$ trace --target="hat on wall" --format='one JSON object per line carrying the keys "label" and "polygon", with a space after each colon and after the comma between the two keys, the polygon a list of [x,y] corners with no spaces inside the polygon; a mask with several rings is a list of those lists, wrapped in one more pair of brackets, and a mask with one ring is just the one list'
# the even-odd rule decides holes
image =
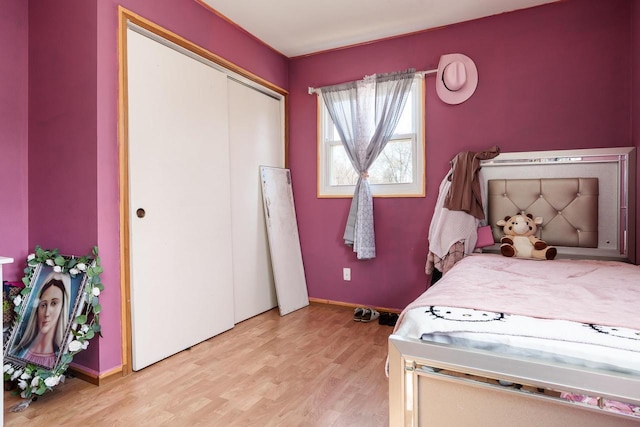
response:
{"label": "hat on wall", "polygon": [[449,54],[441,56],[437,71],[436,82],[436,90],[438,95],[443,102],[450,104],[459,104],[469,99],[476,89],[478,81],[478,75],[476,66],[472,60],[467,56],[463,54]]}

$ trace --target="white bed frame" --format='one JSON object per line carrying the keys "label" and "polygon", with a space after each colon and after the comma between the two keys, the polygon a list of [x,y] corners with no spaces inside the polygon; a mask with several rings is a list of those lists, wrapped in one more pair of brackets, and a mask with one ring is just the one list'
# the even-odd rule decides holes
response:
{"label": "white bed frame", "polygon": [[[442,344],[422,342],[392,334],[389,340],[389,368],[390,426],[514,426],[523,427],[556,426],[560,427],[581,426],[639,426],[640,419],[618,414],[593,406],[569,402],[549,394],[535,393],[516,388],[480,381],[474,377],[501,380],[547,390],[564,391],[631,403],[640,406],[640,377],[578,368],[572,366],[493,354],[486,351],[468,349]],[[475,376],[453,376],[445,373],[439,369]]]}
{"label": "white bed frame", "polygon": [[[389,405],[391,426],[556,426],[560,427],[583,426],[639,426],[640,418],[622,415],[595,406],[570,402],[558,397],[558,392],[568,392],[625,402],[640,406],[640,376],[594,370],[545,361],[501,355],[482,350],[464,348],[403,337],[395,334],[389,337]],[[608,218],[613,225],[604,230],[599,227],[599,234],[603,237],[597,248],[559,248],[559,253],[572,257],[601,258],[635,262],[635,149],[631,147],[583,150],[507,153],[483,163],[483,180],[511,178],[599,176],[600,194],[610,198],[601,202],[600,218]],[[493,379],[521,385],[525,387],[503,386]]]}

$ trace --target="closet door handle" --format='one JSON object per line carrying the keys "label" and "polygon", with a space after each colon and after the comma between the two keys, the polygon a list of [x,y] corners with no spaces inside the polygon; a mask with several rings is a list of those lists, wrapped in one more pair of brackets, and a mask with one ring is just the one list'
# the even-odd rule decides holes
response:
{"label": "closet door handle", "polygon": [[141,208],[139,208],[136,210],[136,214],[138,218],[143,218],[146,214],[145,210]]}

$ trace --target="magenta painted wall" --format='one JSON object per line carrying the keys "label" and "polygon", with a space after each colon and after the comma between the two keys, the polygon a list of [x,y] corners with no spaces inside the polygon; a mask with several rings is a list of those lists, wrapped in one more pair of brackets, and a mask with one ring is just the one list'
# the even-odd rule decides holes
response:
{"label": "magenta painted wall", "polygon": [[29,247],[59,248],[62,253],[87,254],[96,242],[97,233],[96,174],[96,48],[96,5],[82,0],[68,1],[68,7],[60,7],[52,1],[32,1],[29,13]]}
{"label": "magenta painted wall", "polygon": [[22,0],[8,0],[3,2],[0,17],[0,52],[2,56],[0,63],[0,256],[14,257],[15,263],[3,266],[3,276],[4,280],[18,280],[23,276],[24,261],[28,253],[28,163],[27,149],[28,137],[28,4]]}
{"label": "magenta painted wall", "polygon": [[[632,146],[631,129],[631,7],[632,1],[572,0],[470,22],[423,33],[342,50],[293,59],[290,66],[291,131],[290,160],[307,282],[310,297],[367,305],[402,308],[425,289],[427,278],[424,267],[428,245],[427,236],[439,184],[447,170],[449,160],[460,151],[477,151],[498,144],[503,151],[520,151],[622,146]],[[419,70],[436,68],[440,55],[455,52],[467,54],[475,61],[480,74],[477,92],[466,102],[456,107],[442,103],[435,94],[434,77],[427,77],[426,96],[426,160],[427,198],[375,198],[374,205],[377,259],[358,262],[350,249],[344,246],[341,239],[350,201],[346,199],[316,199],[316,96],[307,95],[307,86],[315,87],[358,79],[365,75],[414,67]],[[342,267],[352,268],[352,282],[342,282]]]}
{"label": "magenta painted wall", "polygon": [[[79,0],[67,0],[64,5],[51,1],[39,1],[31,0],[29,12],[29,247],[58,248],[62,254],[79,255],[89,254],[93,246],[97,244],[97,193],[96,94],[96,38],[96,3]],[[74,361],[93,369],[97,368],[97,356],[100,346],[116,338],[104,331],[105,338],[97,345],[92,345]],[[107,325],[119,315],[119,309],[103,302],[106,308],[101,318]],[[112,292],[106,292],[103,297],[107,300]]]}

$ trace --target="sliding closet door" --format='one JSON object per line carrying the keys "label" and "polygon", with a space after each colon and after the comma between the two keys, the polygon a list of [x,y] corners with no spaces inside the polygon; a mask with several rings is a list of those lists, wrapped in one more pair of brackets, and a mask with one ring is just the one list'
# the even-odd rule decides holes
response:
{"label": "sliding closet door", "polygon": [[200,62],[133,31],[127,31],[129,139],[131,312],[133,369],[138,370],[231,328],[234,324],[233,305],[232,239],[231,228],[228,133],[227,79],[226,75]]}
{"label": "sliding closet door", "polygon": [[277,302],[262,203],[259,166],[263,165],[284,167],[284,133],[282,101],[233,80],[229,78],[228,85],[230,149],[231,171],[231,199],[233,231],[234,307],[236,323],[278,306]]}

